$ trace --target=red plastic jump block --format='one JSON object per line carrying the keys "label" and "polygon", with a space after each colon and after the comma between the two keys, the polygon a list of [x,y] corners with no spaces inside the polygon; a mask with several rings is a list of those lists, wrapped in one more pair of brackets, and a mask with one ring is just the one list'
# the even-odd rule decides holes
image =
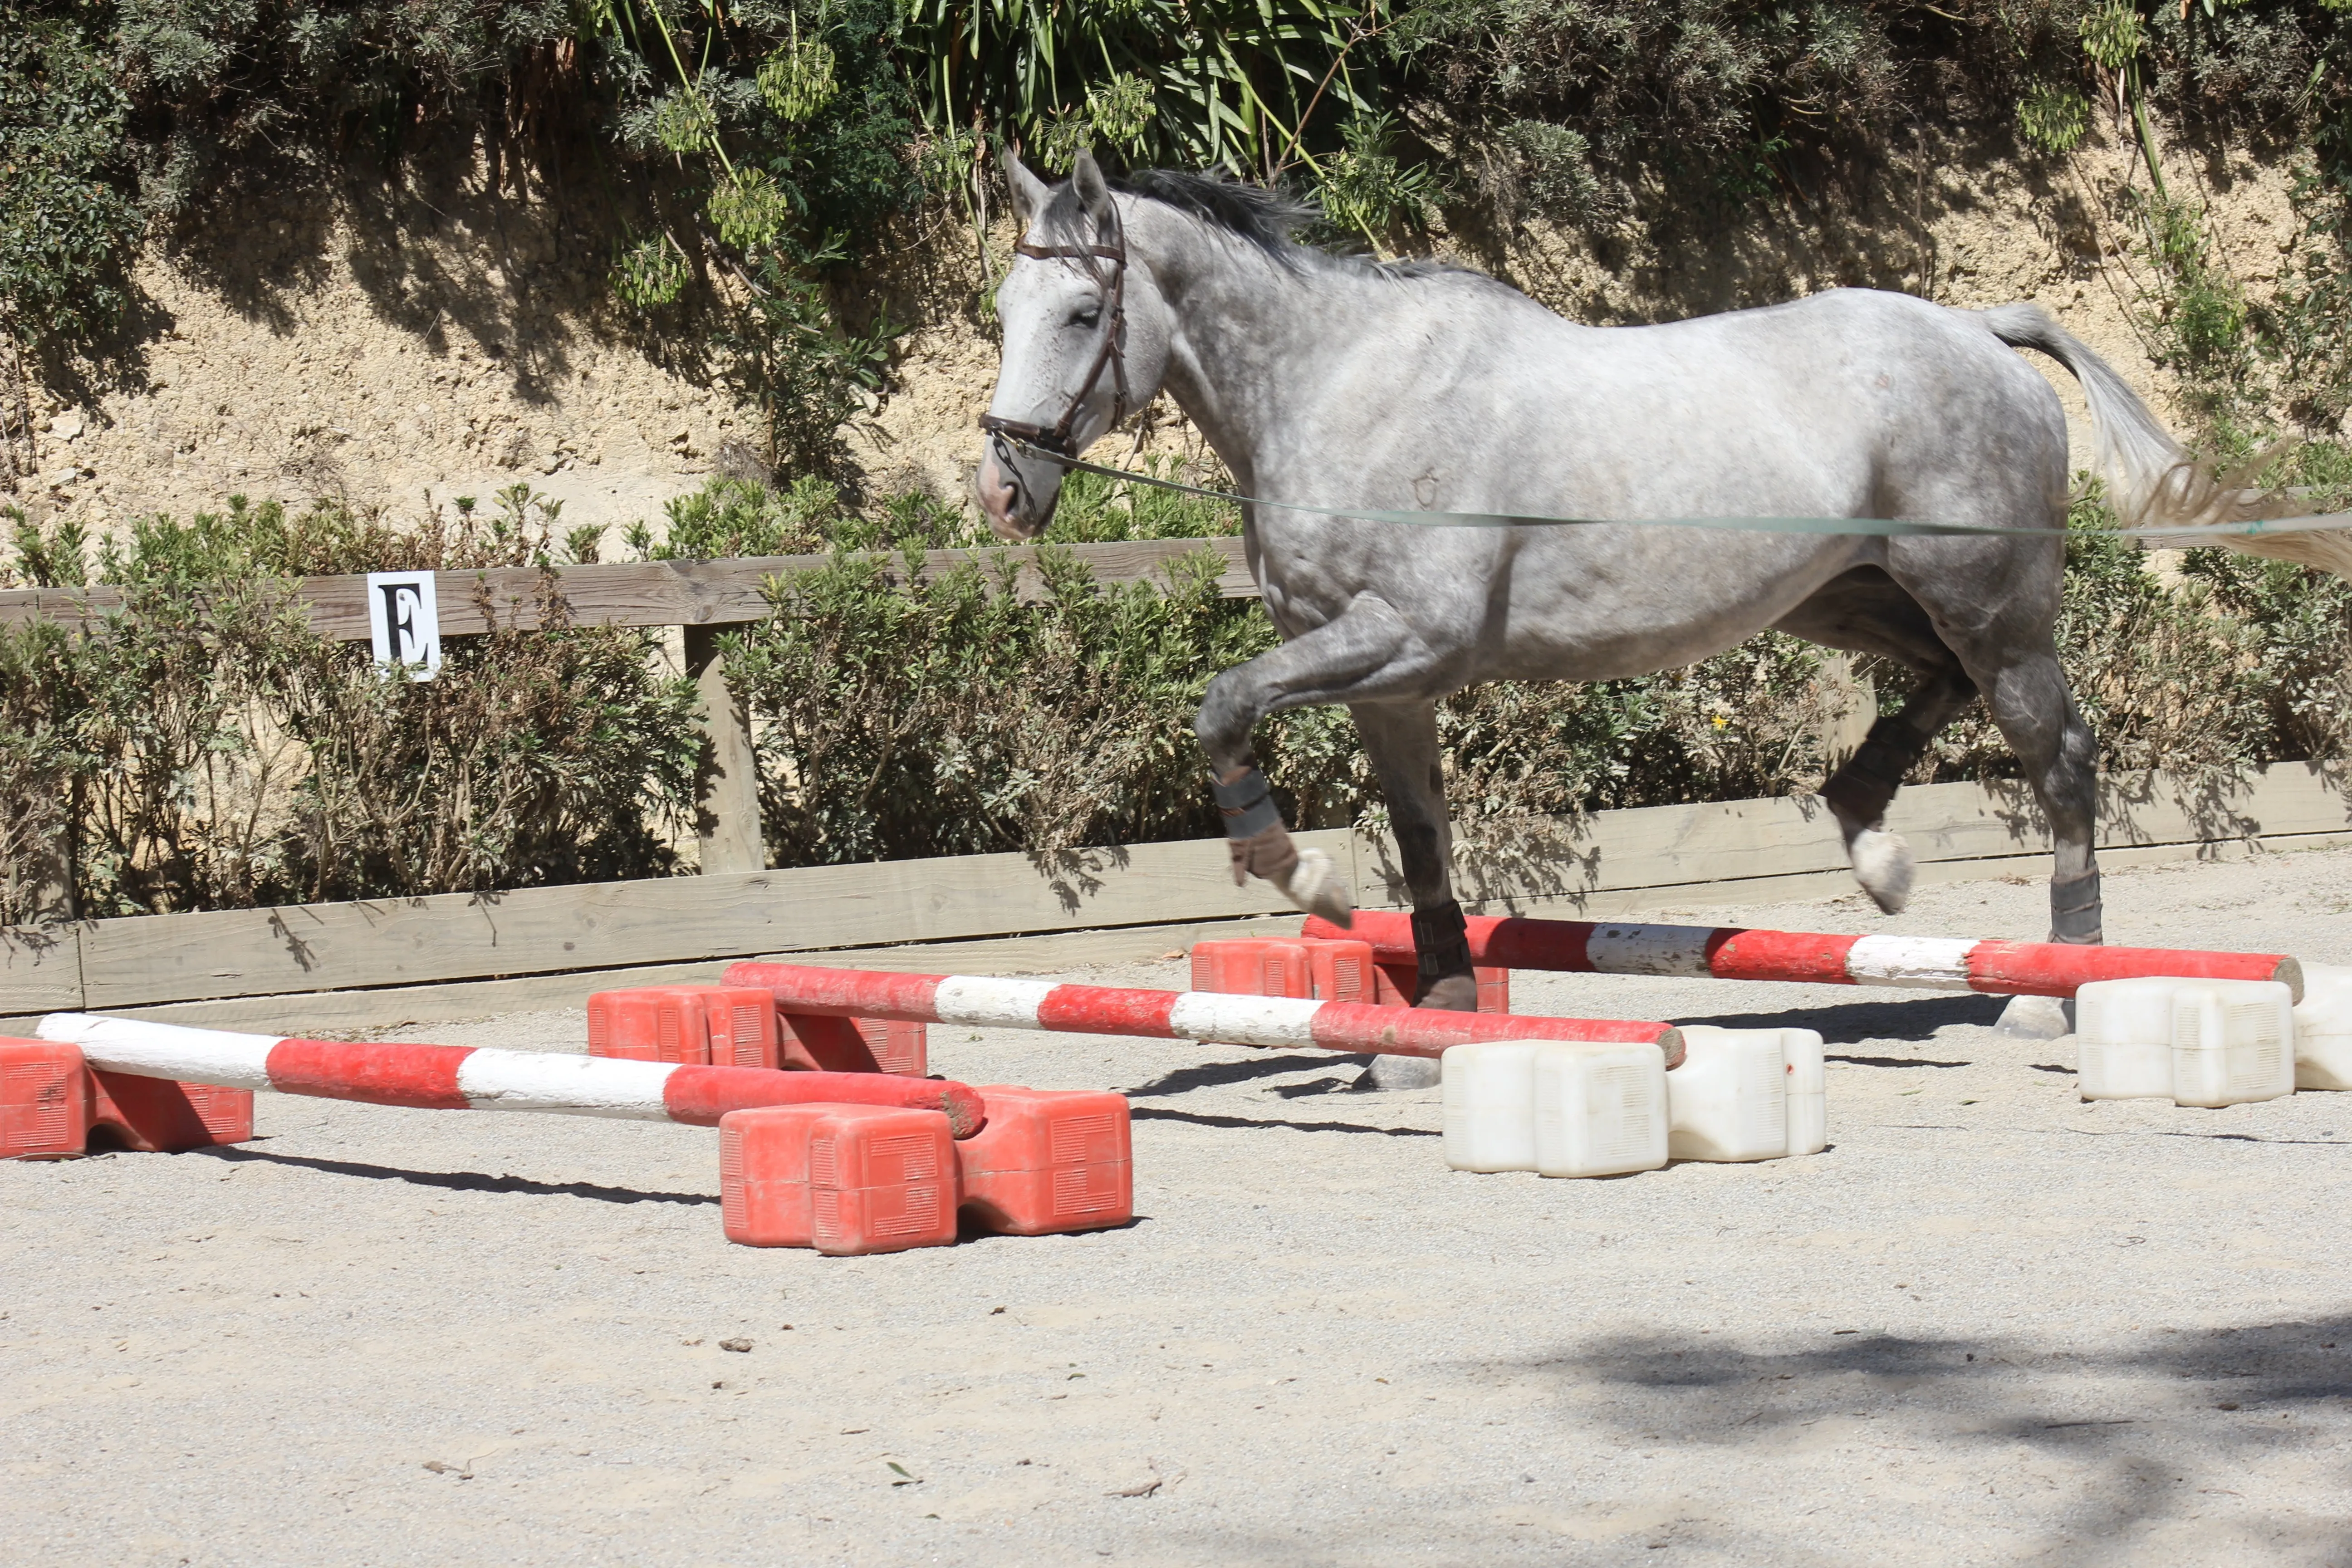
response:
{"label": "red plastic jump block", "polygon": [[[1375,1005],[1411,1006],[1419,981],[1416,964],[1406,963],[1376,964]],[[1505,1015],[1510,1013],[1508,968],[1479,966],[1473,969],[1477,987],[1476,1013]]]}
{"label": "red plastic jump block", "polygon": [[986,1106],[986,1122],[979,1133],[954,1144],[965,1212],[986,1230],[1019,1236],[1034,1236],[1127,1224],[1133,1215],[1129,1107],[1122,1096],[1110,1092],[1039,1090],[999,1084],[980,1089]]}
{"label": "red plastic jump block", "polygon": [[729,1241],[750,1246],[809,1247],[834,1256],[864,1255],[954,1243],[959,1194],[955,1147],[946,1116],[937,1111],[845,1105],[807,1105],[730,1111],[719,1122],[723,1226]]}
{"label": "red plastic jump block", "polygon": [[782,1066],[793,1068],[837,1071],[872,1071],[915,1077],[927,1076],[927,1026],[920,1022],[867,1019],[785,1013],[779,1015]]}
{"label": "red plastic jump block", "polygon": [[78,1047],[7,1038],[0,1041],[0,1158],[26,1159],[70,1157],[85,1152],[89,1124],[89,1081]]}
{"label": "red plastic jump block", "polygon": [[133,1152],[173,1152],[248,1140],[252,1135],[252,1094],[247,1090],[181,1083],[89,1069],[76,1047],[38,1041],[0,1038],[0,1158],[64,1158],[86,1153],[94,1141]]}
{"label": "red plastic jump block", "polygon": [[685,1064],[845,1071],[876,1071],[919,1077],[927,1073],[927,1036],[922,1023],[780,1016],[772,992],[761,988],[686,985],[622,989],[594,994],[588,1000],[588,1049],[591,1056]]}
{"label": "red plastic jump block", "polygon": [[1370,944],[1360,942],[1295,938],[1211,940],[1195,943],[1192,952],[1192,990],[1226,994],[1268,995],[1340,1002],[1370,1002],[1376,974]]}
{"label": "red plastic jump block", "polygon": [[631,988],[593,994],[588,1000],[588,1052],[593,1056],[624,1059],[711,1066],[709,1019],[705,993],[715,988],[694,986]]}
{"label": "red plastic jump block", "polygon": [[[1262,938],[1200,942],[1192,947],[1192,990],[1402,1006],[1411,1006],[1418,978],[1413,963],[1376,963],[1371,944],[1359,941],[1308,938]],[[1477,1012],[1508,1014],[1509,970],[1497,967],[1476,967]]]}

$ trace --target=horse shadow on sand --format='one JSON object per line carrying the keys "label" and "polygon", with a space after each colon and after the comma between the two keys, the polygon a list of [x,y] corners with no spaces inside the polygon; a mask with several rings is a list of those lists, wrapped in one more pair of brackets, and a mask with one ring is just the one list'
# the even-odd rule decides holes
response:
{"label": "horse shadow on sand", "polygon": [[[1467,1380],[1515,1382],[1536,1390],[1558,1418],[1601,1441],[1672,1445],[1685,1454],[1751,1450],[1790,1457],[1832,1448],[1855,1477],[1906,1461],[1949,1476],[1965,1466],[2022,1495],[2021,1559],[2063,1541],[2070,1562],[2146,1561],[2141,1531],[2227,1507],[2231,1533],[2284,1542],[2316,1530],[2319,1510],[2265,1515],[2261,1504],[2220,1504],[2240,1478],[2284,1464],[2291,1475],[2343,1441],[2343,1404],[2352,1393],[2352,1313],[2219,1328],[2135,1330],[2111,1336],[2107,1348],[2081,1351],[2017,1334],[1972,1336],[1822,1329],[1820,1342],[1790,1351],[1757,1351],[1725,1340],[1669,1331],[1600,1337],[1558,1352],[1457,1364]],[[2081,1479],[2045,1487],[2052,1464],[2091,1471]],[[1690,1520],[1673,1531],[1706,1535],[1707,1524]]]}

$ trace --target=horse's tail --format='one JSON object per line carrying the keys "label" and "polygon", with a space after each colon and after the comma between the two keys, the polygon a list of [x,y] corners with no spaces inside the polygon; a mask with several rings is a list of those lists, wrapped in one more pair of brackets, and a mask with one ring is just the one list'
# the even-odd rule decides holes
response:
{"label": "horse's tail", "polygon": [[[2011,303],[1976,312],[1990,331],[2010,346],[2033,349],[2058,361],[2080,382],[2093,415],[2098,465],[2108,487],[2108,498],[2125,527],[2172,531],[2291,515],[2295,508],[2291,499],[2243,485],[2244,474],[2216,475],[2199,463],[2174,439],[2125,381],[2106,362],[2033,303]],[[2352,531],[2325,531],[2248,536],[2221,536],[2212,542],[2234,550],[2315,565],[2352,579]]]}

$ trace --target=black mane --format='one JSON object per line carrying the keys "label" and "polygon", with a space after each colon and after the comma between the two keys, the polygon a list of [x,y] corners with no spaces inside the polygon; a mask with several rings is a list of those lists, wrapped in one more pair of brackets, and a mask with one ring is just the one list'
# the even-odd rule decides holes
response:
{"label": "black mane", "polygon": [[[1285,270],[1297,272],[1318,266],[1365,268],[1393,277],[1409,278],[1462,271],[1446,264],[1417,259],[1383,262],[1366,256],[1336,253],[1297,242],[1295,233],[1324,216],[1318,205],[1276,190],[1244,184],[1219,174],[1149,168],[1108,183],[1115,191],[1154,201],[1241,239]],[[1088,243],[1074,183],[1066,181],[1056,186],[1040,219],[1040,227],[1054,244]]]}

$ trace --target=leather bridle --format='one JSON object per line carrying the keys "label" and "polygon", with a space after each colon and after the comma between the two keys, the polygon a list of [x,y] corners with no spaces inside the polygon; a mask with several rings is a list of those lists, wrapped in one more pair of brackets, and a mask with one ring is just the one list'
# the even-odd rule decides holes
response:
{"label": "leather bridle", "polygon": [[1128,261],[1123,229],[1112,207],[1116,238],[1110,245],[1042,247],[1024,241],[1015,247],[1016,255],[1039,259],[1090,260],[1098,258],[1111,260],[1114,268],[1105,295],[1104,334],[1092,363],[1055,425],[1051,426],[985,414],[977,422],[984,432],[1064,457],[1076,457],[1073,443],[1075,423],[1108,367],[1114,376],[1113,428],[1124,420],[1129,394],[1124,362],[1124,282]]}

